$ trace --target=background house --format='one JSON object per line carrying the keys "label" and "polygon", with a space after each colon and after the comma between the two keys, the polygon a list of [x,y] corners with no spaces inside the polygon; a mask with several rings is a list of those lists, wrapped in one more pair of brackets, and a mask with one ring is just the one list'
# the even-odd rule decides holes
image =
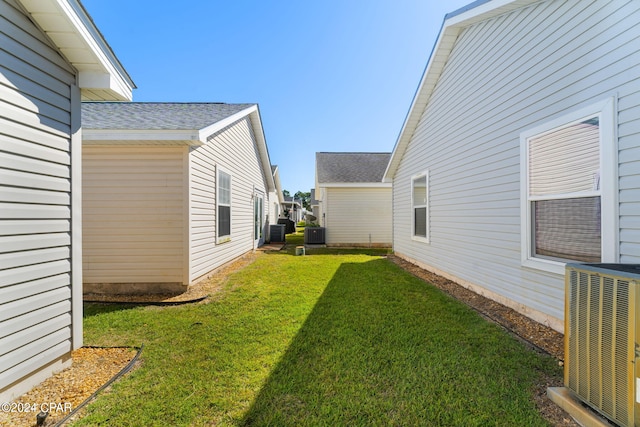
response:
{"label": "background house", "polygon": [[303,217],[303,213],[304,211],[300,199],[297,199],[291,196],[283,196],[283,204],[282,202],[283,211],[287,211],[289,214],[289,218],[297,224],[298,222],[302,221]]}
{"label": "background house", "polygon": [[[280,178],[279,171],[279,167],[276,165],[272,165],[271,168],[274,184],[274,189],[269,195],[269,214],[270,224],[278,224],[278,218],[283,217],[283,208],[284,198]],[[268,236],[266,240],[270,240],[270,236]]]}
{"label": "background house", "polygon": [[326,227],[326,244],[336,246],[371,246],[386,247],[391,246],[392,238],[391,197],[392,193],[390,184],[381,182],[390,157],[390,153],[338,153],[318,152],[316,156],[316,180],[315,195],[317,202],[318,221],[322,227]]}
{"label": "background house", "polygon": [[394,251],[398,255],[505,304],[562,332],[564,312],[564,265],[570,261],[590,261],[636,263],[640,262],[640,163],[640,26],[640,2],[606,1],[547,1],[482,1],[446,16],[437,42],[393,152],[385,177],[393,186]]}
{"label": "background house", "polygon": [[111,100],[131,100],[133,83],[80,3],[75,0],[46,0],[30,1],[0,0],[0,328],[0,402],[6,402],[23,393],[52,373],[69,365],[71,351],[82,346],[81,154],[80,99]]}
{"label": "background house", "polygon": [[319,224],[321,219],[320,208],[320,202],[316,197],[315,192],[315,188],[310,189],[310,201],[311,213],[316,219],[312,222]]}
{"label": "background house", "polygon": [[260,246],[264,242],[269,220],[270,194],[276,191],[258,107],[254,104],[189,103],[83,103],[84,134],[83,139],[83,162],[84,278],[85,292],[112,292],[123,293],[179,291],[205,277],[218,267]]}

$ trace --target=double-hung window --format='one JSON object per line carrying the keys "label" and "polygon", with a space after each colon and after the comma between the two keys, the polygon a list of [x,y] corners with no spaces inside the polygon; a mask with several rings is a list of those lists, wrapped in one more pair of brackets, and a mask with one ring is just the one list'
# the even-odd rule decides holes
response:
{"label": "double-hung window", "polygon": [[521,134],[523,195],[522,218],[522,252],[523,264],[561,273],[565,262],[607,262],[617,258],[615,223],[616,197],[615,143],[613,123],[613,101],[610,100],[559,119]]}
{"label": "double-hung window", "polygon": [[220,243],[230,240],[231,234],[231,175],[218,169],[217,178],[217,241]]}
{"label": "double-hung window", "polygon": [[411,183],[412,223],[412,239],[415,240],[427,242],[429,241],[429,223],[428,200],[429,185],[428,180],[428,172],[426,172],[413,177]]}

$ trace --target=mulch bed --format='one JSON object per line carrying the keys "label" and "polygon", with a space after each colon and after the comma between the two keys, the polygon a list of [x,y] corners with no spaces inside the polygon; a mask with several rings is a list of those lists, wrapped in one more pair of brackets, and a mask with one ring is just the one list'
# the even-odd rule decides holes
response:
{"label": "mulch bed", "polygon": [[171,305],[188,303],[205,302],[209,298],[217,294],[230,274],[243,268],[252,263],[261,252],[250,252],[220,267],[212,272],[205,278],[193,285],[189,286],[185,292],[180,294],[134,294],[126,295],[104,294],[83,294],[84,302],[116,303],[145,304]]}
{"label": "mulch bed", "polygon": [[3,403],[3,408],[0,412],[0,426],[5,427],[36,426],[36,415],[44,409],[48,414],[43,425],[52,426],[61,421],[101,387],[113,378],[129,364],[138,352],[136,348],[101,348],[83,347],[72,352],[72,366],[59,372],[46,380],[25,394],[13,400],[10,407]]}

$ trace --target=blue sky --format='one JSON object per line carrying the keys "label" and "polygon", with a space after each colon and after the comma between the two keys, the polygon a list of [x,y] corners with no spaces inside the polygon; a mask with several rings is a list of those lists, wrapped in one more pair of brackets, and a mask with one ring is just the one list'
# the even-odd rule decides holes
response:
{"label": "blue sky", "polygon": [[85,7],[138,87],[134,92],[134,101],[258,103],[272,163],[279,165],[283,189],[307,191],[314,186],[315,151],[355,151],[390,152],[393,148],[438,34],[445,14],[469,4],[472,0],[326,0],[319,2],[300,0],[257,1],[185,0],[181,2],[150,0],[82,0]]}

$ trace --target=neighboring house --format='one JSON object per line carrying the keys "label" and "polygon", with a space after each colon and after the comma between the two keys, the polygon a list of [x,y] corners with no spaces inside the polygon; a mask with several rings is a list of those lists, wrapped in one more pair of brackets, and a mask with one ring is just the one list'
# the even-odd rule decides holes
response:
{"label": "neighboring house", "polygon": [[83,162],[84,280],[85,292],[106,293],[177,292],[206,277],[215,269],[263,244],[268,223],[269,194],[275,191],[269,156],[257,104],[189,103],[90,103],[81,105],[85,129],[83,135]]}
{"label": "neighboring house", "polygon": [[316,157],[316,182],[315,195],[317,201],[319,225],[326,227],[326,245],[331,246],[365,246],[390,247],[392,242],[392,224],[391,203],[392,189],[390,183],[383,183],[382,179],[390,157],[390,153],[345,153],[317,152]]}
{"label": "neighboring house", "polygon": [[385,178],[393,184],[394,251],[398,255],[494,299],[562,332],[563,328],[565,262],[640,263],[640,25],[640,2],[600,0],[590,1],[517,1],[480,1],[446,16],[439,36],[393,152]]}
{"label": "neighboring house", "polygon": [[269,195],[269,216],[271,224],[277,224],[277,219],[283,216],[282,213],[282,205],[284,202],[284,198],[282,190],[279,172],[279,167],[276,165],[272,165],[271,168],[274,184],[274,189]]}
{"label": "neighboring house", "polygon": [[80,115],[81,99],[131,100],[134,84],[78,0],[0,0],[0,402],[6,402],[25,392],[54,372],[71,364],[71,351],[82,346],[81,152]]}
{"label": "neighboring house", "polygon": [[321,217],[320,210],[320,201],[316,199],[315,188],[311,188],[313,189],[310,189],[310,206],[312,210],[311,213],[315,218],[316,219],[311,222],[313,222],[319,225]]}
{"label": "neighboring house", "polygon": [[289,214],[289,218],[297,224],[298,222],[302,221],[303,217],[303,210],[300,199],[296,199],[291,196],[283,196],[284,201],[282,202],[283,210],[286,210]]}

